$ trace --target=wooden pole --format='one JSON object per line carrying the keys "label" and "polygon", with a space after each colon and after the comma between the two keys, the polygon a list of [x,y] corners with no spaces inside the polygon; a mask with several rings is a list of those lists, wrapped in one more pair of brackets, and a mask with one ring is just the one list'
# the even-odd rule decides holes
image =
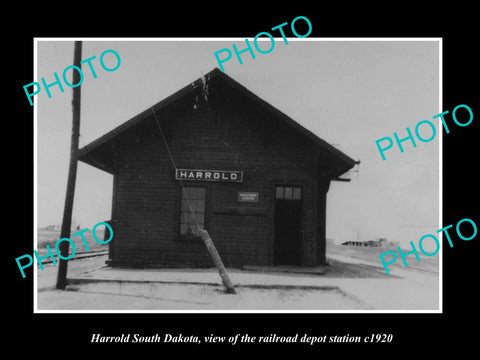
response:
{"label": "wooden pole", "polygon": [[[60,238],[69,238],[70,234],[72,215],[78,161],[77,157],[79,142],[80,116],[80,85],[73,88],[72,101],[72,128],[71,141],[70,160],[67,183],[66,193]],[[67,274],[68,260],[60,259],[57,277],[56,289],[64,290],[67,283]],[[73,65],[81,69],[81,65],[82,41],[75,41],[74,48],[74,54]],[[66,259],[69,254],[69,241],[62,241],[60,244],[60,255]],[[73,71],[73,80],[72,84],[79,84],[81,80],[79,71]]]}
{"label": "wooden pole", "polygon": [[209,254],[213,261],[218,271],[224,285],[226,289],[226,293],[234,294],[236,293],[232,283],[231,282],[225,268],[223,263],[218,253],[214,244],[207,231],[199,228],[200,234]]}

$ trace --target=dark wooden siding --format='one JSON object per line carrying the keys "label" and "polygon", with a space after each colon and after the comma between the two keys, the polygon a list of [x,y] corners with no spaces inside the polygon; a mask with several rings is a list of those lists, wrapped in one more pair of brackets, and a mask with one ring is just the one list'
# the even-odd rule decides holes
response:
{"label": "dark wooden siding", "polygon": [[[157,114],[178,168],[225,170],[242,170],[245,174],[243,183],[193,182],[184,181],[185,185],[205,185],[207,189],[207,228],[226,266],[237,266],[253,264],[271,265],[273,258],[274,185],[279,184],[290,184],[303,186],[303,265],[314,265],[317,261],[318,221],[316,208],[319,196],[315,193],[314,148],[312,143],[245,97],[226,87],[210,88],[208,102],[197,104],[194,97],[183,98]],[[117,146],[115,192],[116,196],[112,213],[115,235],[111,251],[113,263],[134,265],[189,266],[213,266],[201,240],[189,241],[179,239],[178,230],[180,189],[178,181],[174,180],[174,170],[158,128],[152,118],[128,133]],[[259,191],[259,203],[238,203],[237,198],[238,191]]]}

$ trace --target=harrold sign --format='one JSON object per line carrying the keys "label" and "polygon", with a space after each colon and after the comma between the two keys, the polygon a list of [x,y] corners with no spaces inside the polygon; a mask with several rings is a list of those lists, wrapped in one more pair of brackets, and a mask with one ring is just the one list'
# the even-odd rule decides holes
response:
{"label": "harrold sign", "polygon": [[209,170],[187,169],[176,169],[175,176],[176,180],[187,180],[210,181],[237,182],[243,182],[243,171],[236,171],[214,170]]}

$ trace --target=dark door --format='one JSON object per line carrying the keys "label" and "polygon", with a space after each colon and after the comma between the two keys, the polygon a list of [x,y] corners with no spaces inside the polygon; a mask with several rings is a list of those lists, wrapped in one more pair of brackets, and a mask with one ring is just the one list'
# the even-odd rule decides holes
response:
{"label": "dark door", "polygon": [[276,186],[275,201],[275,214],[274,225],[275,229],[274,248],[274,265],[301,265],[302,235],[302,211],[301,188],[290,186]]}

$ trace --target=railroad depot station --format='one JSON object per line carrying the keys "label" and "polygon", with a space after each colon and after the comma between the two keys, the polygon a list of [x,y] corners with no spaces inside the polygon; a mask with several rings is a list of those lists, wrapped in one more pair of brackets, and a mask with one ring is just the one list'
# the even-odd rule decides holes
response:
{"label": "railroad depot station", "polygon": [[115,235],[110,243],[108,263],[112,266],[139,267],[212,267],[212,262],[199,235],[198,226],[208,231],[226,267],[287,265],[306,266],[324,265],[326,261],[326,199],[331,181],[338,180],[358,162],[323,140],[219,70],[215,69],[79,150],[79,160],[113,175],[112,212],[110,222]]}

